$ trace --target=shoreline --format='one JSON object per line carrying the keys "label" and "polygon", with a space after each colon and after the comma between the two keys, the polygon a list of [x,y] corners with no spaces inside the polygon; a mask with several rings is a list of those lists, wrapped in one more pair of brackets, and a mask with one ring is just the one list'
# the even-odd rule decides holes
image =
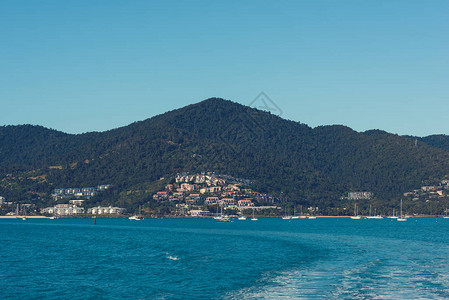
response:
{"label": "shoreline", "polygon": [[[55,216],[59,219],[91,219],[95,218],[100,219],[128,219],[129,216],[123,215],[84,215],[80,216],[76,215],[69,216]],[[167,216],[155,217],[148,216],[150,217],[143,217],[146,219],[213,219],[215,216],[175,216],[169,215]],[[0,219],[20,219],[24,218],[29,219],[50,219],[53,217],[35,215],[35,216],[26,215],[26,216],[18,215],[20,216],[1,216],[0,214]],[[441,218],[445,216],[439,215],[421,215],[417,216],[410,216],[410,218]],[[313,217],[326,219],[327,218],[350,218],[353,216],[315,216]],[[257,216],[257,218],[262,219],[281,219],[283,216]],[[307,220],[309,216],[304,217],[306,218],[300,218],[295,220]],[[383,216],[384,219],[388,219],[390,216]],[[236,218],[239,216],[233,216],[230,218]],[[367,217],[362,216],[362,220]]]}

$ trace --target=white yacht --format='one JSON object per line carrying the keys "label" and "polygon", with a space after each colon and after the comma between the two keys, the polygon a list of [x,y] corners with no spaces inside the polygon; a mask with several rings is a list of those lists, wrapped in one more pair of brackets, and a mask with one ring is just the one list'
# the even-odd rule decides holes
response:
{"label": "white yacht", "polygon": [[216,218],[216,221],[219,222],[230,222],[230,218],[228,216],[222,215],[224,216],[220,216],[219,218]]}
{"label": "white yacht", "polygon": [[214,219],[218,222],[230,222],[230,220],[229,216],[225,215],[223,215],[223,208],[222,206],[219,215],[218,212],[218,206],[217,209],[217,216],[214,217]]}
{"label": "white yacht", "polygon": [[135,215],[129,217],[129,220],[144,220],[144,218],[141,214],[141,208],[139,205],[139,213]]}

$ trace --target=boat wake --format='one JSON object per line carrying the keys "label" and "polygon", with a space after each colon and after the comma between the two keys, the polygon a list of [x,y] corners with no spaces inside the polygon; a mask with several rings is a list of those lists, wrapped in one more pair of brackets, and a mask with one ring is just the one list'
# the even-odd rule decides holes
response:
{"label": "boat wake", "polygon": [[394,242],[390,241],[390,246],[376,252],[360,247],[345,246],[338,251],[330,251],[329,256],[314,262],[281,272],[276,276],[265,275],[251,287],[241,289],[228,298],[235,299],[357,299],[449,299],[449,265],[432,263],[438,261],[446,261],[449,254],[449,247],[440,245],[439,249],[433,248],[433,244],[427,244],[426,250],[410,243],[408,249],[402,250],[399,257],[388,249],[398,249]]}

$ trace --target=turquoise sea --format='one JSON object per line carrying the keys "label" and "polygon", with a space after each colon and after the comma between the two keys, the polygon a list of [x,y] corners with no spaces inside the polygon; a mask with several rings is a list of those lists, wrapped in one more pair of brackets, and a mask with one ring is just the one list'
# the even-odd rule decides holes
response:
{"label": "turquoise sea", "polygon": [[92,219],[30,219],[26,220],[0,219],[0,299],[277,299],[449,299],[449,219],[437,218],[414,218],[402,223],[392,219],[373,220],[329,219],[319,218],[314,220],[260,219],[256,222],[235,220],[230,223],[219,223],[211,219],[148,219],[141,221],[131,221],[127,219],[98,219],[95,226]]}

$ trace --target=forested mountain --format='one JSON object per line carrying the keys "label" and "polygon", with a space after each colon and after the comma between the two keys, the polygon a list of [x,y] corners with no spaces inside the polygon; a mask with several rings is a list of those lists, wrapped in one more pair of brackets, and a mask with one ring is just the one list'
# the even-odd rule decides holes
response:
{"label": "forested mountain", "polygon": [[[0,185],[0,193],[19,198],[20,193],[47,195],[54,187],[91,186],[109,183],[115,186],[115,195],[109,195],[113,201],[137,186],[145,186],[164,176],[169,176],[182,171],[213,171],[253,180],[255,189],[264,192],[284,196],[303,203],[333,205],[348,191],[372,191],[377,197],[386,201],[418,186],[424,181],[442,177],[449,173],[449,144],[446,136],[422,138],[416,143],[416,138],[399,136],[376,130],[359,133],[345,126],[323,126],[315,128],[226,100],[214,98],[106,132],[71,135],[37,126],[26,125],[0,127],[0,178],[22,176],[22,189],[20,183]],[[40,181],[34,180],[38,174]]]}
{"label": "forested mountain", "polygon": [[419,138],[418,139],[423,142],[434,147],[439,148],[444,150],[449,151],[449,136],[445,135],[430,135],[430,136]]}

